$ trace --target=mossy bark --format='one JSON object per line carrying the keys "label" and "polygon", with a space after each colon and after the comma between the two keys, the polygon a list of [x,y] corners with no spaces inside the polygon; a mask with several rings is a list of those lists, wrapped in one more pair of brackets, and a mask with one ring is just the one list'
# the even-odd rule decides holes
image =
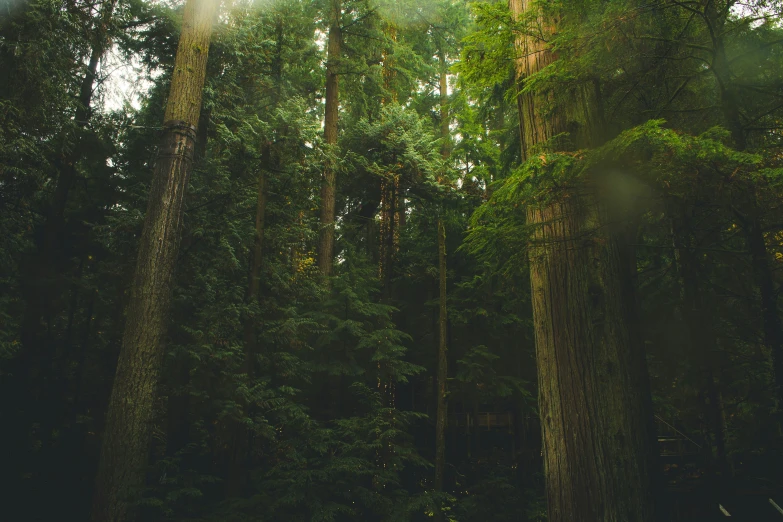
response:
{"label": "mossy bark", "polygon": [[162,360],[163,344],[170,304],[171,287],[183,221],[183,202],[192,165],[212,26],[216,4],[213,0],[189,0],[185,7],[184,18],[165,115],[163,135],[157,157],[139,249],[120,353],[106,417],[101,453],[93,500],[92,520],[96,522],[121,522],[132,518],[131,509],[144,483],[153,412]]}

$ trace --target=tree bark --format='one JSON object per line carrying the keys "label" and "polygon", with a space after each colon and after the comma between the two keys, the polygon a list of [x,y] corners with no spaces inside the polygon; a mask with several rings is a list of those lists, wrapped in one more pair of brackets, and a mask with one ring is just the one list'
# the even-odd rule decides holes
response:
{"label": "tree bark", "polygon": [[621,246],[615,238],[603,233],[601,209],[592,196],[567,194],[558,202],[541,209],[528,209],[529,222],[538,224],[530,250],[531,279],[545,473],[550,521],[653,521],[652,475],[650,454],[654,451],[654,440],[649,431],[647,402],[642,387],[645,362],[641,344],[626,325],[634,319],[629,298],[633,291],[623,280],[626,265]]}
{"label": "tree bark", "polygon": [[338,76],[342,40],[341,29],[341,17],[342,11],[341,0],[331,0],[330,25],[327,47],[326,90],[324,132],[324,138],[329,156],[326,160],[321,189],[321,205],[318,262],[321,273],[327,277],[331,275],[334,261],[336,170],[332,156],[336,151],[338,132],[339,87]]}
{"label": "tree bark", "polygon": [[[579,521],[589,522],[654,521],[652,456],[656,446],[649,421],[652,415],[643,385],[646,365],[642,343],[631,324],[636,320],[634,290],[627,273],[628,259],[615,223],[602,203],[600,184],[581,180],[544,205],[527,207],[527,219],[534,232],[528,250],[538,373],[539,397],[549,522]],[[535,147],[566,132],[572,145],[589,146],[594,138],[592,131],[596,119],[588,102],[589,88],[577,90],[569,104],[558,103],[545,119],[540,109],[555,102],[549,94],[531,93],[518,96],[522,157],[529,160]],[[517,42],[517,84],[558,59],[539,36],[523,31]],[[509,0],[509,5],[515,20],[522,20],[536,4],[529,0]],[[533,13],[537,26],[551,32],[555,28],[538,13]],[[549,142],[549,146],[562,151],[569,144]]]}
{"label": "tree bark", "polygon": [[183,201],[192,165],[213,20],[217,3],[211,0],[187,0],[163,126],[162,142],[158,152],[127,313],[125,330],[108,408],[92,509],[92,520],[96,522],[121,522],[131,518],[131,508],[143,486],[150,438],[153,409],[162,359],[163,343],[170,303],[171,288],[183,220]]}

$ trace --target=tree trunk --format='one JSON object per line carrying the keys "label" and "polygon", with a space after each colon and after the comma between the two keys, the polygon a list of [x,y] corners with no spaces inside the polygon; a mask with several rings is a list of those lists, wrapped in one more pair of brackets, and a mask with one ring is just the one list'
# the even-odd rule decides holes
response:
{"label": "tree trunk", "polygon": [[447,319],[446,296],[446,255],[445,226],[440,218],[438,224],[439,277],[439,339],[437,377],[436,436],[435,463],[435,490],[439,492],[443,491],[443,485],[445,466],[445,433],[447,422],[447,376],[448,372],[447,361]]}
{"label": "tree trunk", "polygon": [[93,33],[89,63],[81,84],[75,114],[75,122],[76,132],[71,150],[55,160],[59,172],[54,191],[45,213],[41,239],[38,249],[31,264],[25,310],[21,327],[22,344],[28,348],[34,346],[40,330],[40,322],[42,317],[49,319],[52,313],[53,297],[59,285],[54,279],[58,268],[56,257],[64,223],[64,214],[70,191],[77,176],[76,164],[83,152],[81,144],[82,134],[88,123],[91,113],[91,104],[98,66],[109,44],[108,29],[112,19],[116,1],[111,1],[104,3]]}
{"label": "tree trunk", "polygon": [[[379,239],[379,276],[382,286],[383,297],[388,301],[392,296],[392,282],[399,245],[398,209],[401,186],[399,176],[393,172],[389,172],[380,182],[381,191]],[[384,84],[384,92],[381,102],[382,106],[397,103],[397,94],[394,83],[396,78],[394,46],[397,40],[397,29],[391,22],[386,22],[383,29],[385,37],[391,43],[389,47],[385,48],[382,55],[382,76]],[[392,164],[396,163],[396,158],[393,158]]]}
{"label": "tree trunk", "polygon": [[[646,365],[642,343],[631,326],[636,320],[634,290],[627,273],[628,261],[617,228],[601,202],[599,184],[583,180],[562,191],[552,202],[528,208],[527,218],[534,231],[528,250],[538,373],[539,397],[549,521],[618,522],[632,520],[642,522],[654,520],[652,453],[656,450],[649,420],[652,415],[643,385]],[[540,108],[555,101],[548,95],[532,93],[519,96],[522,159],[528,160],[536,146],[566,132],[572,145],[590,146],[596,117],[591,113],[594,103],[589,103],[590,86],[575,91],[571,103],[557,105],[545,119]],[[523,33],[517,40],[517,83],[558,59],[543,41]],[[513,16],[518,20],[536,5],[530,0],[509,0]],[[539,16],[537,25],[548,31],[555,29]],[[548,143],[559,151],[569,145]]]}
{"label": "tree trunk", "polygon": [[764,334],[764,344],[771,353],[775,391],[775,399],[777,403],[778,413],[783,412],[783,330],[778,310],[777,295],[768,258],[768,254],[760,224],[758,219],[753,219],[743,224],[746,235],[746,241],[751,254],[754,277],[760,293],[761,306]]}
{"label": "tree trunk", "polygon": [[[447,347],[446,269],[446,245],[445,226],[441,217],[437,223],[437,230],[439,261],[439,335],[437,377],[435,465],[435,488],[436,492],[442,492],[446,460],[445,449],[445,433],[447,422],[448,407],[447,398],[447,380],[448,370]],[[447,94],[447,83],[445,55],[442,51],[439,55],[440,69],[440,98],[442,153],[444,159],[448,158],[449,152],[448,141],[449,135]],[[442,513],[438,512],[438,517],[442,519]]]}
{"label": "tree trunk", "polygon": [[[260,282],[260,274],[262,263],[262,251],[264,235],[266,200],[266,174],[263,169],[268,168],[271,158],[268,144],[263,151],[263,165],[258,177],[257,203],[255,221],[255,230],[249,274],[249,282],[246,294],[246,306],[252,306],[259,300]],[[229,426],[230,438],[230,451],[228,475],[226,482],[226,493],[228,497],[239,497],[246,482],[246,462],[250,445],[251,433],[246,425],[235,421]],[[257,332],[254,316],[249,312],[243,319],[244,360],[241,372],[245,374],[250,385],[255,375],[255,362],[258,351]],[[244,404],[244,415],[251,415],[251,405]]]}
{"label": "tree trunk", "polygon": [[[748,250],[750,254],[755,282],[759,288],[762,320],[764,332],[764,344],[770,352],[772,360],[774,383],[774,397],[779,411],[783,406],[783,328],[777,306],[777,293],[774,287],[774,282],[758,213],[758,204],[754,186],[746,187],[751,216],[746,216],[736,213],[744,233]],[[731,134],[736,149],[742,151],[748,147],[748,141],[740,115],[738,95],[732,80],[730,64],[725,51],[724,36],[725,17],[720,16],[714,2],[708,2],[705,8],[705,20],[709,26],[713,45],[713,55],[712,70],[717,82],[721,108],[726,125]]]}
{"label": "tree trunk", "polygon": [[131,295],[127,311],[125,330],[108,408],[93,502],[92,520],[96,522],[121,522],[131,518],[130,508],[143,486],[151,431],[151,425],[163,350],[163,342],[169,309],[172,282],[183,219],[183,201],[192,165],[212,26],[216,2],[208,0],[187,0],[163,126],[162,142],[158,153],[139,250]]}
{"label": "tree trunk", "polygon": [[340,59],[342,38],[341,31],[341,0],[331,0],[330,26],[327,47],[326,95],[325,108],[324,137],[328,155],[325,164],[324,176],[321,188],[321,206],[318,262],[321,273],[327,277],[331,275],[333,266],[335,230],[335,207],[336,173],[332,155],[336,153],[336,149],[338,134],[338,119],[339,99],[338,70]]}
{"label": "tree trunk", "polygon": [[690,342],[695,351],[696,359],[692,362],[695,366],[703,369],[703,389],[706,394],[705,412],[714,438],[715,454],[710,456],[714,459],[714,470],[724,478],[729,470],[725,446],[725,426],[723,418],[720,393],[716,379],[716,339],[710,313],[707,309],[703,295],[699,286],[698,259],[697,254],[692,245],[689,224],[691,217],[684,212],[680,212],[680,216],[676,217],[674,221],[673,232],[678,264],[683,290],[683,315],[689,329]]}
{"label": "tree trunk", "polygon": [[634,338],[627,325],[632,320],[628,296],[633,290],[622,283],[626,264],[616,238],[602,234],[600,208],[594,200],[586,195],[574,197],[570,194],[544,209],[528,209],[529,222],[538,224],[530,251],[531,277],[544,460],[550,521],[653,521],[652,475],[650,454],[655,447],[647,422],[648,412],[642,388],[645,361],[639,340]]}

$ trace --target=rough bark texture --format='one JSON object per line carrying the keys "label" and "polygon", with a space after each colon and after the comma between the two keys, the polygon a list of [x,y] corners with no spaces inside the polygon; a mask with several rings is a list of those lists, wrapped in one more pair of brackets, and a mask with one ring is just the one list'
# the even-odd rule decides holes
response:
{"label": "rough bark texture", "polygon": [[652,483],[649,454],[653,451],[654,441],[649,431],[647,405],[642,384],[645,364],[642,347],[627,326],[634,319],[629,301],[633,289],[623,284],[626,264],[621,247],[616,240],[602,231],[599,207],[591,196],[567,194],[560,201],[542,209],[529,209],[529,221],[540,225],[536,230],[530,252],[532,298],[538,369],[539,399],[549,516],[549,521],[653,521]]}
{"label": "rough bark texture", "polygon": [[[341,18],[341,0],[332,0],[331,19],[327,47],[326,95],[325,108],[324,137],[327,148],[336,147],[338,135],[338,118],[339,100],[338,67],[340,59],[342,38],[340,22]],[[320,229],[318,259],[319,269],[324,276],[329,276],[332,272],[334,252],[335,222],[336,171],[330,159],[327,159],[325,167],[321,190]]]}
{"label": "rough bark texture", "polygon": [[166,111],[162,141],[158,154],[142,233],[131,295],[127,310],[126,325],[108,408],[93,502],[92,520],[96,522],[119,522],[130,519],[132,505],[144,483],[153,410],[161,364],[163,340],[169,310],[172,276],[174,270],[182,225],[184,195],[192,165],[215,3],[209,0],[189,0],[185,8],[184,19]]}
{"label": "rough bark texture", "polygon": [[[652,414],[643,384],[646,373],[643,346],[631,325],[636,321],[633,287],[628,276],[628,253],[619,240],[620,234],[602,203],[601,186],[583,181],[559,194],[558,198],[541,207],[528,207],[527,219],[534,231],[529,248],[531,287],[538,373],[540,414],[549,521],[619,522],[632,520],[642,522],[654,520],[652,453],[656,447],[649,420]],[[593,122],[584,89],[568,104],[554,104],[549,95],[532,93],[519,96],[522,159],[528,159],[535,147],[561,133],[569,133],[569,142],[548,145],[558,151],[575,145],[589,147]],[[517,41],[517,79],[519,83],[557,59],[536,34],[522,34]],[[517,21],[526,17],[535,4],[528,0],[510,0],[509,5]],[[552,30],[539,15],[534,26]],[[547,114],[542,114],[542,107],[549,107]]]}

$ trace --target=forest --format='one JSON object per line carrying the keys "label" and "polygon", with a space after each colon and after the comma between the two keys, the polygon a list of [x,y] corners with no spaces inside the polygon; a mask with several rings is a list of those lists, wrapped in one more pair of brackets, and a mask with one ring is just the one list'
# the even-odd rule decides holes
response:
{"label": "forest", "polygon": [[645,522],[738,520],[783,522],[783,212],[783,0],[0,0],[0,499],[0,520],[123,522],[480,522]]}

